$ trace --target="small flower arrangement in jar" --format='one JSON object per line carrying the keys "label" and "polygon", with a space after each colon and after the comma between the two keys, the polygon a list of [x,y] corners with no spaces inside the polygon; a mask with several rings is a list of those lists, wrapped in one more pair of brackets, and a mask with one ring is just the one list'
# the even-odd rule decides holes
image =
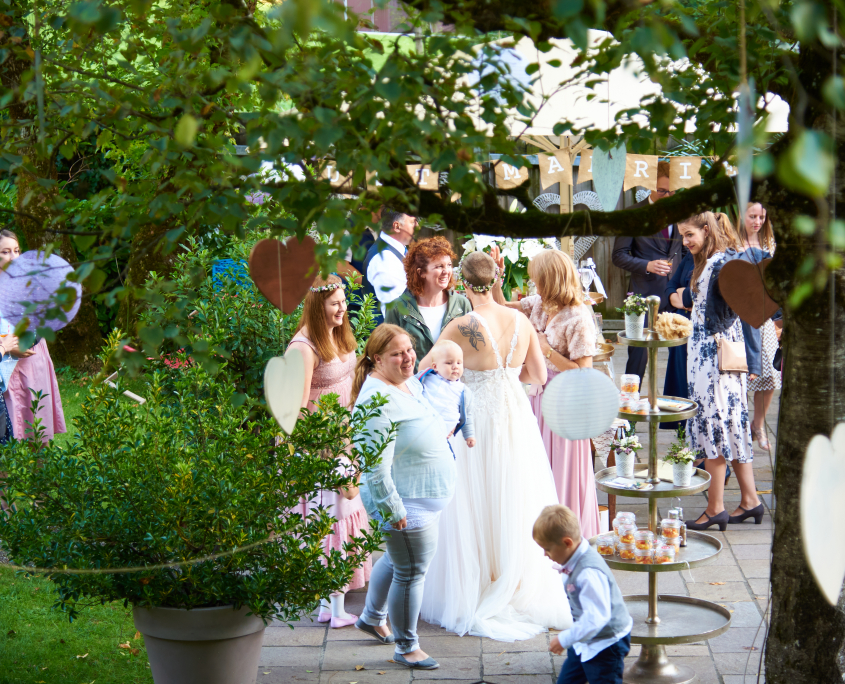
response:
{"label": "small flower arrangement in jar", "polygon": [[616,311],[623,313],[625,317],[625,336],[632,339],[641,339],[643,335],[645,316],[648,306],[646,299],[641,295],[629,292],[621,307]]}
{"label": "small flower arrangement in jar", "polygon": [[687,445],[684,437],[679,436],[678,440],[671,445],[667,453],[663,458],[664,462],[673,465],[673,484],[676,486],[689,486],[692,478],[696,457],[696,453]]}
{"label": "small flower arrangement in jar", "polygon": [[612,442],[611,447],[615,452],[617,476],[622,477],[632,478],[636,459],[636,452],[643,448],[637,435],[632,434],[616,439]]}

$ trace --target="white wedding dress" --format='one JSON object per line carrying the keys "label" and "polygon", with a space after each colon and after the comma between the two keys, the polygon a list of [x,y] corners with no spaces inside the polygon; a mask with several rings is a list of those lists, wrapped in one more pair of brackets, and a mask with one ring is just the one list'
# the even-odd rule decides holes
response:
{"label": "white wedding dress", "polygon": [[488,332],[499,368],[485,371],[465,370],[464,382],[473,391],[476,446],[470,450],[461,437],[451,439],[458,468],[456,492],[452,501],[441,515],[438,550],[426,576],[421,618],[461,635],[470,634],[505,641],[528,639],[549,628],[566,629],[573,624],[561,577],[532,538],[533,524],[545,506],[559,503],[553,477],[537,422],[519,378],[521,368],[509,368],[519,333],[518,313],[517,318],[514,334],[504,366],[493,335],[483,317],[472,314]]}

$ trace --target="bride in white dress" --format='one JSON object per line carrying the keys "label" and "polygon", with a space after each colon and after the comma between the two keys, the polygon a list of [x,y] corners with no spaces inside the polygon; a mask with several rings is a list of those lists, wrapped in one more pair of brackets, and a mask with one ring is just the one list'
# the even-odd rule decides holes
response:
{"label": "bride in white dress", "polygon": [[[476,446],[470,450],[463,439],[452,439],[458,470],[456,495],[441,517],[439,548],[427,574],[421,618],[461,635],[468,633],[504,641],[527,639],[549,628],[566,629],[573,624],[561,577],[532,538],[533,524],[545,506],[559,503],[552,473],[535,416],[521,383],[545,384],[546,371],[535,330],[523,313],[495,304],[490,290],[499,276],[495,260],[480,251],[466,256],[462,263],[462,276],[475,311],[448,324],[439,337],[456,342],[464,349],[464,383],[473,390]],[[419,364],[422,371],[430,365],[427,357]]]}

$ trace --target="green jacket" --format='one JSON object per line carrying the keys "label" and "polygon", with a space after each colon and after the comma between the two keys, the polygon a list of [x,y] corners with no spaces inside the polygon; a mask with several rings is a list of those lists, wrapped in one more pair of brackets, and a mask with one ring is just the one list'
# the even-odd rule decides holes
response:
{"label": "green jacket", "polygon": [[[385,322],[396,325],[402,328],[408,333],[415,345],[417,360],[415,366],[415,373],[418,369],[419,361],[425,357],[434,345],[431,333],[423,318],[413,294],[408,289],[394,302],[387,306]],[[441,332],[451,320],[467,314],[472,310],[469,300],[463,295],[453,292],[448,292],[447,306],[441,327]]]}

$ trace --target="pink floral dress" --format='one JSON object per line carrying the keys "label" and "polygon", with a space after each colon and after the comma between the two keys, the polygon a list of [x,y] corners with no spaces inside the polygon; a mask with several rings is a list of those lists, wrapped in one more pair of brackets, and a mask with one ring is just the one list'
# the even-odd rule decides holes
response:
{"label": "pink floral dress", "polygon": [[[568,507],[578,516],[583,536],[589,538],[600,533],[600,525],[595,481],[592,463],[590,439],[571,441],[558,436],[546,425],[542,415],[543,393],[530,397],[533,411],[537,418],[551,466],[560,503]],[[556,351],[572,361],[596,354],[596,329],[591,309],[586,304],[561,309],[550,319],[544,310],[539,294],[521,299],[522,309],[538,333],[545,333],[550,346]],[[560,371],[547,359],[548,379],[543,391]]]}
{"label": "pink floral dress", "polygon": [[[301,505],[297,512],[306,514],[309,508],[315,508],[320,505],[325,506],[337,521],[333,527],[333,532],[324,539],[324,547],[327,553],[333,549],[343,552],[343,545],[351,540],[352,536],[360,536],[362,531],[369,530],[368,518],[360,495],[351,500],[344,499],[338,492],[324,490],[314,499]],[[321,359],[314,344],[301,332],[297,332],[290,344],[302,343],[311,348],[320,360],[312,375],[308,409],[312,412],[318,410],[315,402],[320,396],[331,393],[338,394],[340,405],[349,406],[356,359],[353,351],[341,358],[336,357],[328,363]],[[343,592],[363,588],[369,579],[373,566],[369,557],[362,567],[356,569],[350,582]]]}

